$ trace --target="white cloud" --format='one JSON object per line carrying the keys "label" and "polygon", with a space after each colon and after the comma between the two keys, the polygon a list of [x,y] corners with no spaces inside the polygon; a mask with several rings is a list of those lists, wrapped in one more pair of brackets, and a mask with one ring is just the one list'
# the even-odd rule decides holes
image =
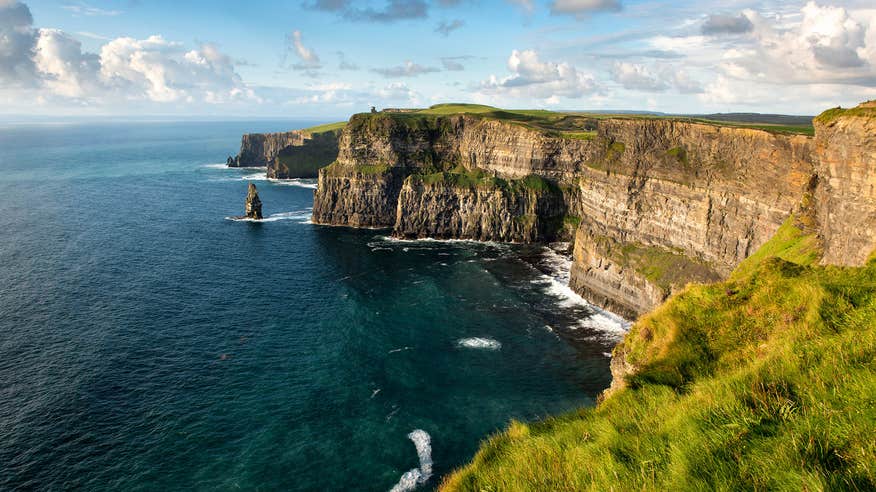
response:
{"label": "white cloud", "polygon": [[479,91],[486,94],[506,94],[515,97],[532,97],[545,100],[555,97],[579,98],[596,91],[596,84],[592,76],[581,72],[575,67],[567,63],[543,62],[534,50],[513,50],[508,60],[508,69],[513,73],[501,79],[493,75],[489,79],[482,82],[479,87]]}
{"label": "white cloud", "polygon": [[6,86],[31,86],[38,83],[38,78],[33,60],[34,50],[37,34],[32,26],[33,18],[27,6],[16,1],[0,0],[0,83]]}
{"label": "white cloud", "polygon": [[378,68],[372,69],[372,71],[388,78],[408,77],[412,77],[428,73],[437,72],[441,71],[438,68],[420,65],[409,60],[402,65],[393,67]]}
{"label": "white cloud", "polygon": [[313,50],[306,47],[302,41],[302,33],[298,30],[294,30],[287,38],[287,42],[291,42],[295,52],[300,61],[300,63],[294,65],[293,68],[298,69],[316,69],[321,68],[320,59],[318,55]]}
{"label": "white cloud", "polygon": [[613,79],[627,89],[633,90],[652,91],[662,91],[666,90],[670,87],[666,82],[656,75],[651,73],[650,70],[643,65],[626,62],[615,62],[612,72]]}
{"label": "white cloud", "polygon": [[701,93],[703,89],[700,83],[693,79],[685,69],[675,65],[663,65],[652,68],[642,64],[627,62],[615,62],[611,72],[612,78],[626,89],[648,92],[661,92],[673,89],[680,93]]}

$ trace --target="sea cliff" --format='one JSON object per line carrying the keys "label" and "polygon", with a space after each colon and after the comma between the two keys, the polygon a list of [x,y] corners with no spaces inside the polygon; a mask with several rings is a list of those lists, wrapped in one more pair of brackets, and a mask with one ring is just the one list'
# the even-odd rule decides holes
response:
{"label": "sea cliff", "polygon": [[266,167],[266,176],[271,179],[316,178],[318,169],[332,163],[338,156],[338,130],[317,131],[309,130],[295,130],[289,132],[257,134],[246,134],[242,136],[240,151],[236,157],[229,157],[227,163],[229,167]]}
{"label": "sea cliff", "polygon": [[[725,278],[739,263],[767,241],[807,196],[819,201],[819,232],[829,250],[825,262],[861,264],[866,253],[851,254],[849,248],[865,250],[865,239],[851,245],[833,239],[836,227],[855,229],[863,237],[872,238],[871,199],[843,189],[845,183],[871,194],[866,138],[847,133],[870,131],[835,122],[817,126],[817,137],[752,128],[661,118],[597,118],[570,115],[548,116],[499,112],[483,114],[435,114],[383,113],[354,115],[338,137],[338,159],[320,171],[313,213],[314,223],[389,228],[399,237],[433,237],[522,242],[540,242],[566,238],[575,241],[571,286],[584,297],[632,318],[648,311],[691,281],[704,282]],[[858,138],[858,167],[831,168],[832,149],[848,147],[841,139]],[[851,221],[851,228],[828,219],[841,213]]]}

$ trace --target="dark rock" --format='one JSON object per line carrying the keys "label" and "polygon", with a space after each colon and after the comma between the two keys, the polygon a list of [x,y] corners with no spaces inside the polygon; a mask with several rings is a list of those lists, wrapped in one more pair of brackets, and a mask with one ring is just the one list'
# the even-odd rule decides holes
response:
{"label": "dark rock", "polygon": [[262,213],[262,204],[259,198],[256,186],[252,182],[248,186],[248,193],[246,199],[245,212],[246,210],[246,217],[251,219],[260,220],[263,218]]}

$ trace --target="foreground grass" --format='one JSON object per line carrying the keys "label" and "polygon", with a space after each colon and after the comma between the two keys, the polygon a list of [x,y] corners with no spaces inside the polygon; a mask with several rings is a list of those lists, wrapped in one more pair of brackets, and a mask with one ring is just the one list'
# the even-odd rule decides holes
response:
{"label": "foreground grass", "polygon": [[862,268],[816,267],[817,243],[790,222],[768,243],[725,282],[708,285],[692,285],[634,325],[614,355],[634,368],[624,387],[616,390],[597,407],[531,424],[512,422],[507,430],[486,440],[471,463],[444,480],[443,490],[874,490],[876,486],[876,329],[876,255]]}

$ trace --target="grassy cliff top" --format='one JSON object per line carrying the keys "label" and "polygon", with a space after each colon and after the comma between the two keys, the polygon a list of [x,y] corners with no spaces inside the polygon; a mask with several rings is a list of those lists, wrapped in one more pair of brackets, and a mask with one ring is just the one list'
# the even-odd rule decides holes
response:
{"label": "grassy cliff top", "polygon": [[815,118],[815,122],[822,124],[828,124],[840,117],[851,117],[872,118],[876,118],[876,100],[872,100],[861,104],[853,108],[846,108],[838,107],[826,110]]}
{"label": "grassy cliff top", "polygon": [[303,131],[313,133],[320,133],[333,131],[342,129],[346,126],[347,122],[345,120],[340,122],[328,123],[307,128],[300,130]]}
{"label": "grassy cliff top", "polygon": [[507,430],[486,440],[472,462],[444,480],[443,490],[873,490],[876,486],[876,354],[876,254],[864,268],[818,267],[818,243],[790,219],[774,238],[725,282],[708,285],[692,285],[637,322],[613,355],[634,368],[624,387],[616,390],[599,405],[535,423],[512,422]]}
{"label": "grassy cliff top", "polygon": [[[375,116],[390,118],[397,121],[418,122],[428,118],[465,114],[517,124],[569,138],[589,139],[598,124],[598,120],[611,119],[655,119],[699,123],[725,127],[756,129],[775,133],[813,135],[815,131],[811,125],[792,125],[781,123],[731,121],[726,119],[716,120],[699,117],[688,117],[673,115],[656,115],[652,114],[567,112],[557,111],[525,109],[502,109],[486,105],[457,103],[435,105],[425,109],[400,111],[396,110],[374,113]],[[362,113],[353,117],[367,118],[370,113]]]}

